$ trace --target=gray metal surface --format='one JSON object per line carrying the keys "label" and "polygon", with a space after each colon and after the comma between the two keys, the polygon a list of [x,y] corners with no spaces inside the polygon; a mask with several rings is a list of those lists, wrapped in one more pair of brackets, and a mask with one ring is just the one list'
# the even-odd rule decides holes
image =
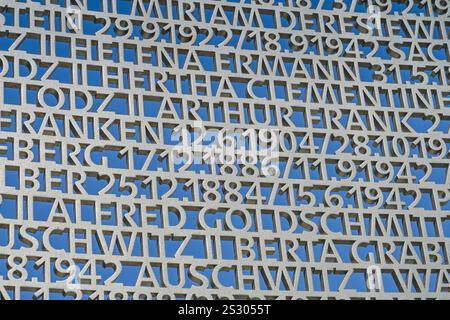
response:
{"label": "gray metal surface", "polygon": [[0,295],[0,299],[56,299],[66,296],[81,299],[219,299],[258,298],[263,299],[450,298],[450,257],[449,82],[449,1],[326,1],[215,1],[211,0],[111,1],[47,1],[0,1]]}

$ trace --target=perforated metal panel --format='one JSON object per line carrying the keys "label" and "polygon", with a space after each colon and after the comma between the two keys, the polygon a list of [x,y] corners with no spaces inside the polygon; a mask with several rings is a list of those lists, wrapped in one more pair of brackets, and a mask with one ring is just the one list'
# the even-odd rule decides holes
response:
{"label": "perforated metal panel", "polygon": [[446,0],[397,1],[249,0],[66,0],[15,1],[0,1],[0,299],[218,299],[449,298],[450,174],[449,52],[450,2]]}

